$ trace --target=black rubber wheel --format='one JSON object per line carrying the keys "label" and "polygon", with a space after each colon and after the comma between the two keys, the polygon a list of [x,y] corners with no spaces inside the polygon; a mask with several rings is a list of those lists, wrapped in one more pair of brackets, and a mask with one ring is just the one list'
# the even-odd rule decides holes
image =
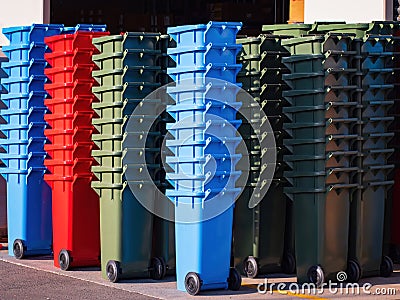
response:
{"label": "black rubber wheel", "polygon": [[62,249],[59,254],[58,256],[58,260],[60,267],[60,269],[66,271],[70,268],[70,264],[72,260],[72,259],[68,251],[64,249]]}
{"label": "black rubber wheel", "polygon": [[250,256],[246,258],[243,263],[243,270],[245,275],[249,278],[255,278],[258,274],[258,264],[256,260],[253,256]]}
{"label": "black rubber wheel", "polygon": [[120,271],[120,266],[119,262],[112,260],[110,261],[108,261],[106,265],[106,274],[109,281],[114,283],[119,281],[121,272]]}
{"label": "black rubber wheel", "polygon": [[296,263],[294,255],[291,253],[289,252],[285,254],[282,260],[282,264],[281,265],[282,271],[286,274],[294,274],[296,271]]}
{"label": "black rubber wheel", "polygon": [[194,272],[189,272],[185,277],[185,288],[188,293],[189,294],[193,296],[198,294],[200,292],[201,284],[202,284],[200,278],[198,274]]}
{"label": "black rubber wheel", "polygon": [[352,259],[351,259],[348,261],[346,273],[347,275],[347,282],[357,283],[360,280],[361,276],[361,268],[359,264],[356,260]]}
{"label": "black rubber wheel", "polygon": [[380,268],[380,276],[385,277],[390,277],[393,272],[393,263],[391,259],[387,256],[383,256]]}
{"label": "black rubber wheel", "polygon": [[230,268],[229,276],[228,281],[228,289],[234,291],[236,291],[240,289],[242,280],[240,275],[238,271],[234,268]]}
{"label": "black rubber wheel", "polygon": [[310,282],[315,284],[318,288],[319,287],[323,284],[325,280],[325,276],[323,271],[321,267],[319,265],[315,265],[308,269],[307,276]]}
{"label": "black rubber wheel", "polygon": [[160,280],[164,278],[166,274],[166,265],[164,259],[159,257],[155,257],[151,259],[150,273],[150,277],[155,280]]}
{"label": "black rubber wheel", "polygon": [[22,240],[18,239],[14,241],[13,246],[13,253],[16,259],[20,259],[24,258],[25,254],[25,249],[26,251],[24,244]]}

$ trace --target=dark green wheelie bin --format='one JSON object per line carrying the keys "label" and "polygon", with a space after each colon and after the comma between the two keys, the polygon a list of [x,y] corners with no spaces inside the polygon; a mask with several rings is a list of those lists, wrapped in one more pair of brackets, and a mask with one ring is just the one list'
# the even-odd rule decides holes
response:
{"label": "dark green wheelie bin", "polygon": [[323,24],[314,27],[314,31],[319,33],[334,32],[353,34],[354,61],[359,74],[357,80],[358,92],[354,97],[360,106],[359,119],[361,125],[357,126],[359,138],[356,149],[363,155],[356,161],[362,172],[357,177],[360,187],[352,196],[349,248],[350,263],[348,272],[354,280],[368,276],[389,276],[393,270],[393,263],[388,256],[383,255],[384,232],[385,218],[389,215],[385,212],[385,208],[391,207],[391,197],[389,192],[394,183],[391,177],[391,172],[394,166],[389,160],[394,151],[393,146],[390,142],[394,135],[390,126],[394,119],[390,114],[394,101],[393,97],[395,66],[395,57],[398,46],[398,39],[394,36],[399,27],[399,23],[388,21],[377,21],[379,22],[352,24]]}
{"label": "dark green wheelie bin", "polygon": [[[153,215],[154,207],[159,197],[156,190],[165,190],[165,173],[160,164],[160,149],[162,142],[165,119],[153,115],[132,117],[133,112],[147,95],[158,88],[161,83],[163,57],[160,44],[161,40],[159,33],[124,33],[126,34],[94,39],[94,43],[101,53],[93,57],[100,70],[93,71],[93,77],[99,82],[99,86],[93,88],[93,92],[100,101],[93,106],[99,118],[93,120],[93,125],[100,132],[92,137],[99,149],[92,152],[99,164],[92,169],[100,181],[92,183],[100,195],[102,272],[103,277],[115,282],[121,279],[147,277],[162,279],[168,271],[173,274],[175,268],[173,224]],[[159,99],[152,99],[144,105],[151,105],[155,112],[162,111],[166,104]],[[155,121],[145,141],[139,125]],[[152,178],[143,178],[142,169],[146,167]]]}
{"label": "dark green wheelie bin", "polygon": [[295,249],[296,256],[297,276],[299,282],[312,282],[320,285],[326,280],[336,280],[337,272],[346,271],[348,263],[348,241],[351,195],[358,185],[351,180],[359,171],[358,166],[353,163],[359,152],[352,150],[352,144],[359,139],[351,124],[358,121],[353,116],[357,109],[357,102],[353,101],[352,95],[358,88],[353,83],[353,76],[356,72],[348,58],[351,53],[351,37],[333,34],[324,36],[310,36],[283,40],[282,44],[292,55],[282,59],[291,72],[282,76],[292,90],[282,92],[290,106],[283,109],[289,120],[284,126],[290,137],[283,141],[291,153],[284,158],[292,169],[284,175],[293,186],[285,189],[286,194],[292,199],[294,207]]}

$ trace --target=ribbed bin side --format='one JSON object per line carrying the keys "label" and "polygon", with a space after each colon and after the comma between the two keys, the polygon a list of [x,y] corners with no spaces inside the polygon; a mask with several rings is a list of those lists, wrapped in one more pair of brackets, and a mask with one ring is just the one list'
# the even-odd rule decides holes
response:
{"label": "ribbed bin side", "polygon": [[93,130],[92,119],[98,117],[91,106],[98,101],[92,93],[92,87],[97,83],[93,80],[92,72],[95,67],[91,56],[97,51],[92,42],[92,38],[108,35],[104,26],[96,26],[80,24],[72,28],[64,28],[63,34],[46,38],[45,42],[52,51],[44,56],[49,65],[45,72],[49,82],[44,85],[49,95],[44,102],[48,110],[45,119],[47,126],[45,133],[49,143],[44,146],[48,156],[44,162],[49,172],[44,177],[52,189],[53,199],[53,241],[54,265],[64,270],[75,267],[95,266],[99,265],[100,247],[100,212],[99,197],[91,186],[91,182],[97,180],[91,171],[92,166],[97,164],[93,158],[92,153],[97,147],[92,139]]}
{"label": "ribbed bin side", "polygon": [[[311,281],[316,282],[329,278],[335,278],[336,273],[347,267],[348,253],[347,239],[335,239],[328,229],[335,224],[342,224],[337,228],[345,237],[349,231],[349,219],[350,195],[359,184],[351,179],[358,174],[359,167],[353,163],[357,158],[357,151],[353,151],[352,146],[358,139],[358,135],[350,124],[357,123],[358,119],[353,117],[357,112],[358,103],[352,99],[353,93],[357,91],[357,70],[353,65],[352,38],[338,33],[324,36],[301,37],[283,40],[282,44],[292,55],[282,60],[291,72],[281,76],[291,89],[282,93],[290,106],[282,108],[287,118],[283,126],[288,135],[284,141],[285,147],[291,152],[283,158],[292,170],[284,172],[285,177],[294,187],[285,188],[285,194],[294,201],[295,239],[297,274],[299,282]],[[300,221],[299,216],[308,216]],[[331,261],[329,257],[335,257],[335,262]],[[334,243],[334,248],[328,245]],[[317,275],[309,277],[312,273]]]}
{"label": "ribbed bin side", "polygon": [[[154,114],[162,111],[166,104],[159,99],[152,98],[144,103],[141,103],[144,98],[165,83],[169,82],[165,70],[170,63],[166,54],[166,48],[171,38],[156,33],[128,32],[123,34],[94,39],[94,43],[100,53],[92,56],[98,69],[93,71],[93,76],[98,84],[92,91],[100,101],[92,106],[99,117],[91,122],[98,133],[92,136],[98,149],[92,152],[99,165],[91,168],[99,179],[98,183],[93,181],[92,186],[100,196],[101,207],[102,273],[105,278],[115,282],[121,278],[150,277],[157,279],[163,278],[167,271],[172,274],[175,268],[174,253],[170,246],[173,241],[170,236],[170,228],[173,224],[155,217],[143,207],[140,201],[157,201],[158,196],[152,185],[153,181],[160,190],[165,184],[165,173],[161,165],[160,149],[165,133],[166,116],[157,117]],[[146,168],[150,174],[151,181],[144,176]],[[146,113],[133,114],[138,107]],[[116,267],[114,275],[109,273],[110,267]],[[143,139],[143,132],[148,132],[147,140]],[[138,238],[142,247],[138,248]],[[140,200],[136,195],[141,195]]]}
{"label": "ribbed bin side", "polygon": [[[1,110],[0,114],[7,123],[1,125],[3,133],[6,138],[1,142],[7,154],[2,154],[2,159],[6,166],[0,170],[7,181],[8,199],[7,203],[8,219],[9,254],[21,258],[26,255],[47,254],[51,252],[52,229],[51,222],[51,192],[43,177],[46,169],[44,165],[44,158],[46,154],[44,150],[45,139],[44,132],[45,125],[44,115],[47,111],[44,105],[45,92],[44,87],[46,79],[44,72],[45,65],[44,56],[46,49],[44,42],[45,37],[59,34],[64,26],[53,24],[34,24],[30,26],[4,28],[3,32],[10,41],[10,45],[1,48],[9,60],[1,66],[9,78],[2,79],[2,84],[9,93],[1,98],[7,108]],[[36,207],[28,211],[27,207]]]}
{"label": "ribbed bin side", "polygon": [[[236,55],[240,49],[235,43],[237,31],[240,29],[241,23],[219,22],[211,22],[205,25],[192,25],[169,28],[168,32],[176,42],[176,48],[168,48],[168,54],[177,63],[176,67],[168,68],[167,72],[175,82],[175,86],[167,88],[167,92],[176,103],[167,106],[167,110],[176,122],[166,126],[173,139],[165,141],[173,156],[167,156],[167,163],[170,167],[166,177],[173,187],[165,192],[175,206],[175,226],[177,277],[178,290],[185,290],[193,295],[201,290],[214,289],[239,289],[240,278],[236,270],[229,268],[232,237],[233,202],[239,191],[235,184],[241,173],[234,168],[241,156],[234,154],[241,138],[236,137],[236,132],[241,123],[236,118],[236,111],[228,105],[236,106],[236,96],[238,89],[232,87],[224,91],[222,80],[236,86],[236,76],[242,66],[236,63]],[[225,210],[209,218],[205,217],[211,212],[214,196],[220,204],[225,203]],[[214,253],[213,257],[203,255],[210,251]],[[214,118],[215,113],[223,119]],[[211,84],[213,79],[221,80]],[[195,284],[188,285],[188,279]],[[220,47],[221,43],[225,43],[225,48]],[[215,166],[211,163],[214,159]]]}
{"label": "ribbed bin side", "polygon": [[[279,50],[279,37],[271,35],[261,35],[257,37],[238,39],[238,43],[242,44],[242,49],[238,56],[238,61],[242,63],[242,69],[238,75],[238,82],[242,83],[242,88],[251,95],[259,105],[251,110],[250,114],[253,118],[249,121],[242,119],[242,124],[238,131],[246,141],[247,149],[250,157],[251,171],[247,184],[235,207],[233,252],[234,256],[235,266],[247,276],[254,277],[258,274],[277,272],[283,270],[289,273],[293,272],[294,264],[293,256],[287,251],[284,255],[286,203],[283,191],[284,181],[282,173],[284,169],[282,140],[283,122],[284,117],[282,110],[283,102],[277,107],[279,111],[272,111],[268,101],[281,101],[282,95],[277,95],[275,100],[271,97],[267,100],[265,91],[272,88],[269,84],[284,84],[282,80],[282,70],[287,73],[283,65],[278,68],[270,68],[273,58],[278,61],[287,51],[282,46]],[[264,139],[259,143],[256,133],[264,132],[266,125],[266,120],[259,115],[262,108],[274,131],[277,149],[277,167],[272,185],[260,204],[254,209],[248,209],[248,202],[258,180],[265,182],[265,168],[261,168],[261,155],[268,151],[263,144]]]}
{"label": "ribbed bin side", "polygon": [[[7,239],[7,187],[5,179],[0,175],[0,239]],[[1,67],[2,64],[8,61],[8,59],[0,49],[0,90],[1,88],[0,96],[0,100],[3,93],[6,93],[6,91],[1,84],[2,79],[8,77],[4,71]],[[4,148],[0,146],[0,153],[5,153]],[[4,163],[0,160],[0,167],[5,167]],[[0,101],[1,108],[5,108],[4,103]],[[4,134],[0,131],[1,140],[4,138]],[[5,122],[1,119],[0,123],[5,125]]]}

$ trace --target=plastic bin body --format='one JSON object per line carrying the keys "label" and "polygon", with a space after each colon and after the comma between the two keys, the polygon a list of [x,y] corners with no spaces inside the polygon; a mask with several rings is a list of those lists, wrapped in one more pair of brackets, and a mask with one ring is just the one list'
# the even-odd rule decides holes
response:
{"label": "plastic bin body", "polygon": [[115,189],[113,193],[120,197],[104,197],[103,192],[100,196],[101,251],[102,273],[103,277],[107,279],[106,268],[107,263],[111,260],[119,262],[122,270],[121,278],[135,278],[148,277],[152,250],[152,241],[151,237],[153,228],[152,216],[137,200],[127,186],[120,190]]}
{"label": "plastic bin body", "polygon": [[[263,146],[261,146],[255,134],[255,130],[262,130],[263,124],[259,114],[252,112],[253,120],[244,120],[238,131],[246,139],[246,144],[251,160],[251,173],[241,195],[236,203],[234,221],[234,233],[233,246],[234,264],[240,271],[246,275],[246,264],[249,256],[256,259],[255,273],[249,272],[248,276],[284,271],[290,273],[294,271],[293,248],[287,242],[285,247],[285,239],[292,240],[294,236],[286,237],[285,232],[287,226],[286,222],[290,223],[286,214],[287,204],[291,203],[284,194],[283,189],[287,183],[283,177],[283,173],[278,169],[286,170],[283,155],[285,151],[283,144],[283,122],[285,118],[283,110],[286,101],[282,97],[282,89],[275,91],[274,84],[281,86],[286,85],[282,78],[282,74],[290,72],[281,62],[271,63],[272,58],[279,59],[289,53],[281,46],[279,37],[272,35],[261,35],[257,38],[253,37],[238,39],[238,43],[242,44],[242,49],[237,58],[244,65],[237,78],[238,82],[242,83],[242,88],[248,92],[259,104],[268,118],[274,132],[278,151],[277,156],[277,168],[270,188],[258,206],[253,209],[248,209],[248,203],[258,179],[262,182],[265,178],[260,163],[260,158]],[[291,235],[294,231],[287,231]],[[253,124],[258,124],[258,128]]]}
{"label": "plastic bin body", "polygon": [[[236,55],[240,48],[236,43],[236,35],[242,24],[231,22],[210,22],[205,25],[192,25],[169,28],[168,32],[176,44],[176,48],[168,48],[168,53],[176,63],[176,67],[168,68],[168,74],[175,82],[175,87],[167,87],[167,93],[175,100],[175,104],[167,106],[167,110],[177,124],[167,124],[167,129],[174,138],[166,141],[166,145],[174,155],[167,158],[167,164],[173,169],[165,176],[174,188],[166,190],[166,194],[175,206],[175,233],[177,276],[177,289],[190,292],[185,283],[189,275],[194,273],[201,281],[197,291],[212,289],[228,289],[232,271],[230,269],[234,200],[240,189],[235,189],[235,183],[241,172],[231,168],[231,163],[234,167],[241,157],[233,154],[241,138],[236,137],[236,130],[241,123],[236,117],[236,110],[227,105],[234,103],[234,107],[240,108],[240,103],[235,103],[238,89],[232,87],[236,82],[236,76],[241,67],[236,62]],[[214,202],[224,206],[224,210],[209,219],[205,219]],[[214,83],[210,86],[212,78],[224,80],[233,83],[231,87],[222,88],[222,84]],[[215,158],[214,170],[210,169],[209,158]],[[226,43],[226,48],[222,52],[217,43]],[[193,216],[187,223],[183,222],[189,216]],[[213,118],[214,113],[224,120]],[[208,181],[208,174],[213,174]]]}
{"label": "plastic bin body", "polygon": [[[291,170],[285,171],[284,175],[292,186],[284,189],[289,198],[293,200],[297,277],[299,282],[312,282],[320,284],[325,280],[336,280],[337,273],[346,270],[351,257],[349,253],[350,206],[353,192],[361,185],[356,179],[360,169],[357,164],[358,152],[353,149],[359,140],[358,127],[348,124],[358,124],[359,104],[350,97],[358,92],[357,84],[352,82],[358,69],[352,68],[350,56],[356,54],[352,49],[352,40],[347,35],[323,35],[288,39],[281,42],[293,56],[282,58],[292,73],[281,75],[291,89],[282,93],[289,105],[282,110],[288,118],[284,125],[285,130],[290,136],[284,139],[284,145],[290,152],[283,157]],[[347,58],[342,58],[345,53]]]}
{"label": "plastic bin body", "polygon": [[[7,197],[8,233],[8,239],[11,246],[15,240],[20,239],[26,248],[24,252],[27,255],[38,255],[51,254],[52,238],[52,217],[51,212],[52,208],[51,197],[51,190],[47,183],[43,180],[43,171],[34,171],[29,174],[8,174],[6,179],[8,191]],[[8,249],[9,255],[14,255],[12,246]]]}
{"label": "plastic bin body", "polygon": [[[230,207],[223,213],[209,220],[201,222],[187,224],[175,223],[176,244],[177,266],[177,289],[185,291],[184,279],[189,270],[198,273],[203,281],[202,289],[228,289],[227,279],[229,276],[230,256],[226,254],[227,249],[230,249],[232,236],[231,232],[233,216],[233,207]],[[201,208],[197,206],[198,214],[201,215]],[[175,212],[179,219],[179,207]]]}
{"label": "plastic bin body", "polygon": [[[75,178],[75,180],[54,181],[50,181],[53,189],[53,206],[52,210],[53,218],[53,252],[57,255],[63,249],[67,249],[72,257],[71,267],[88,266],[94,266],[99,265],[100,251],[100,225],[99,220],[100,212],[98,195],[93,190],[90,186],[90,181],[93,179],[89,178]],[[55,258],[54,263],[56,267],[60,267],[58,260]]]}
{"label": "plastic bin body", "polygon": [[[1,100],[7,105],[0,113],[8,124],[1,126],[6,137],[1,143],[6,151],[2,158],[6,166],[0,170],[7,183],[9,192],[7,200],[8,204],[8,217],[9,250],[10,256],[17,252],[22,256],[29,255],[50,254],[52,242],[51,192],[49,187],[43,178],[45,172],[44,161],[45,154],[44,147],[45,141],[44,132],[45,124],[44,115],[47,111],[43,104],[45,96],[44,85],[46,78],[44,74],[45,63],[44,54],[47,49],[44,43],[44,37],[61,33],[62,25],[35,24],[31,26],[4,28],[3,32],[10,41],[10,46],[5,47],[4,52],[10,60],[3,66],[8,78],[2,79],[2,85],[9,91]],[[19,250],[12,245],[18,240],[23,243]]]}
{"label": "plastic bin body", "polygon": [[[108,35],[105,31],[105,26],[79,26],[67,30],[75,33],[53,36],[45,39],[47,46],[54,52],[45,53],[45,58],[51,67],[45,70],[45,74],[51,83],[46,83],[44,87],[50,96],[44,101],[49,113],[44,116],[48,126],[44,132],[50,143],[45,145],[47,156],[45,163],[49,173],[44,176],[52,187],[53,199],[53,237],[54,265],[64,270],[75,267],[86,266],[96,266],[100,264],[100,208],[98,195],[91,187],[91,183],[95,178],[91,171],[91,167],[96,164],[91,153],[93,149],[97,149],[92,140],[92,135],[95,131],[92,125],[92,118],[96,116],[92,108],[92,103],[98,101],[92,93],[91,89],[95,82],[92,77],[92,72],[95,67],[91,55],[98,52],[92,43],[92,37]],[[77,28],[83,28],[89,31],[76,31]]]}
{"label": "plastic bin body", "polygon": [[[91,120],[98,133],[92,137],[98,150],[93,151],[93,155],[99,164],[91,169],[100,181],[91,183],[100,197],[102,274],[104,278],[108,278],[108,263],[116,262],[119,269],[118,278],[134,278],[153,277],[153,263],[155,258],[161,258],[168,273],[172,274],[175,270],[173,227],[171,223],[157,218],[144,208],[132,192],[130,187],[135,187],[145,200],[157,197],[153,187],[143,180],[143,166],[137,161],[144,156],[149,164],[149,170],[157,179],[156,183],[158,186],[163,172],[160,167],[161,132],[157,128],[162,126],[163,118],[158,118],[149,134],[148,143],[142,148],[141,126],[154,120],[153,116],[139,116],[133,119],[134,125],[128,128],[139,132],[127,132],[126,125],[133,111],[144,98],[160,86],[159,77],[162,71],[158,61],[162,54],[159,48],[160,35],[155,33],[128,32],[122,35],[96,38],[94,44],[100,53],[92,57],[98,69],[92,72],[98,86],[93,86],[93,91],[99,102],[92,104],[98,118]],[[153,100],[155,106],[162,107],[161,100]]]}
{"label": "plastic bin body", "polygon": [[5,179],[2,177],[0,177],[0,238],[6,238],[7,236],[7,187]]}

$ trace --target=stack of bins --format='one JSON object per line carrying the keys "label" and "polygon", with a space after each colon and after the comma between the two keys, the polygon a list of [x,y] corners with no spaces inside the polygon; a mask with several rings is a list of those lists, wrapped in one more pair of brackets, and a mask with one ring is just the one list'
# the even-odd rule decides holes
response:
{"label": "stack of bins", "polygon": [[6,154],[2,155],[2,160],[7,167],[0,170],[7,181],[8,199],[7,198],[9,254],[19,258],[29,255],[50,254],[52,241],[51,194],[50,188],[44,180],[45,167],[44,162],[46,155],[44,148],[46,140],[44,133],[46,125],[44,118],[47,109],[44,104],[46,94],[44,87],[46,80],[44,69],[46,64],[44,57],[47,47],[44,43],[44,37],[59,34],[62,29],[62,25],[35,24],[31,26],[6,28],[2,31],[10,41],[10,45],[2,48],[9,59],[9,63],[3,63],[2,66],[9,78],[2,80],[3,86],[8,90],[8,94],[1,97],[7,108],[1,110],[0,114],[8,124],[2,125],[0,129],[7,137],[2,141]]}
{"label": "stack of bins", "polygon": [[388,177],[394,166],[388,163],[393,150],[389,145],[394,133],[390,131],[390,124],[394,118],[388,114],[395,99],[391,98],[395,80],[393,76],[396,70],[394,65],[395,45],[396,40],[393,36],[393,22],[374,22],[370,24],[340,24],[326,25],[322,24],[316,27],[318,32],[339,32],[355,34],[354,45],[357,52],[358,69],[360,73],[357,84],[358,88],[357,100],[360,107],[358,133],[360,141],[356,149],[362,154],[358,159],[357,164],[361,172],[358,178],[360,189],[353,196],[351,207],[351,214],[349,255],[355,270],[359,270],[359,277],[382,275],[380,276],[388,276],[392,273],[393,267],[391,259],[383,254],[383,243],[385,208],[385,204],[388,200],[388,191],[393,185],[393,181]]}
{"label": "stack of bins", "polygon": [[[280,59],[287,52],[284,48],[279,49],[279,39],[273,36],[261,35],[257,38],[252,37],[236,40],[244,46],[237,59],[243,64],[243,69],[238,75],[238,82],[242,83],[242,87],[255,100],[253,109],[250,114],[252,118],[249,125],[245,119],[239,129],[240,134],[244,137],[250,156],[251,170],[247,185],[240,197],[235,208],[233,246],[234,264],[242,270],[247,277],[254,277],[258,274],[277,272],[282,270],[287,273],[293,273],[295,266],[293,255],[288,251],[284,254],[286,201],[283,191],[283,148],[279,143],[283,143],[282,127],[283,121],[281,98],[277,94],[282,92],[282,74],[286,69],[281,66]],[[268,145],[264,143],[268,129],[265,116],[267,117],[272,126],[277,144],[278,153],[276,171],[273,181],[266,194],[262,190],[267,188],[265,184],[261,186],[262,202],[253,209],[249,209],[248,203],[258,179],[262,182],[271,178],[265,178],[266,168],[261,166],[261,158],[267,151]],[[261,146],[258,141],[255,128],[259,128],[257,135],[261,133]],[[264,113],[260,113],[261,105],[264,109]],[[260,100],[263,94],[263,101]]]}
{"label": "stack of bins", "polygon": [[[139,201],[154,201],[157,192],[150,189],[152,182],[144,180],[144,169],[147,168],[154,182],[162,185],[159,177],[162,172],[159,161],[161,132],[159,131],[161,119],[153,115],[131,116],[138,105],[145,97],[160,86],[157,79],[161,69],[158,65],[158,60],[161,54],[159,47],[160,34],[152,33],[134,33],[128,32],[124,34],[98,38],[92,41],[101,53],[92,57],[100,70],[93,72],[93,76],[101,86],[92,88],[94,93],[100,102],[93,105],[95,111],[100,117],[92,122],[99,133],[92,137],[99,149],[92,152],[99,165],[91,168],[100,181],[91,183],[100,197],[100,223],[102,275],[114,283],[123,278],[148,277],[149,275],[154,279],[164,278],[167,267],[165,261],[171,261],[166,257],[152,257],[152,252],[153,215]],[[142,137],[141,128],[152,123],[156,119],[146,141]],[[150,105],[155,110],[162,107],[161,100],[144,103],[145,109]],[[165,240],[161,238],[156,243],[160,248]],[[135,195],[130,189],[135,188]],[[140,194],[140,200],[135,196]],[[131,122],[128,129],[127,122]]]}
{"label": "stack of bins", "polygon": [[[159,206],[155,208],[153,216],[153,257],[164,257],[167,268],[167,275],[175,275],[175,229],[173,216],[167,219],[166,216],[175,211],[172,204],[165,196],[161,202],[156,196]],[[156,145],[162,155],[166,154],[164,151],[164,142],[167,137],[166,123],[173,123],[173,120],[166,110],[167,105],[173,103],[173,101],[166,92],[166,87],[173,82],[171,78],[167,73],[167,68],[176,67],[176,64],[167,52],[169,48],[176,47],[176,43],[167,33],[161,36],[158,45],[161,55],[158,60],[158,65],[162,68],[157,81],[164,87],[158,90],[161,94],[160,96],[156,95],[151,97],[151,99],[159,98],[163,102],[159,110],[163,112],[160,115],[160,121],[158,121],[157,130],[161,133],[161,137]],[[166,172],[164,164],[165,160],[160,162],[159,182],[157,182],[157,187],[164,196],[167,188],[172,188],[166,179]]]}
{"label": "stack of bins", "polygon": [[[291,72],[282,76],[292,90],[282,92],[290,106],[283,109],[289,121],[283,124],[290,137],[284,141],[291,154],[284,156],[285,161],[291,166],[292,171],[286,171],[284,175],[293,187],[285,188],[285,193],[294,201],[295,237],[295,246],[298,282],[312,282],[320,286],[326,279],[336,280],[337,273],[347,269],[348,259],[348,236],[351,193],[358,187],[358,183],[352,183],[352,178],[358,174],[358,167],[353,165],[359,154],[350,147],[358,141],[358,134],[351,132],[359,120],[356,116],[358,103],[351,98],[358,88],[354,83],[358,70],[352,66],[352,55],[357,54],[352,51],[352,38],[344,35],[329,34],[325,36],[311,36],[283,40],[281,44],[290,51],[291,56],[281,59]],[[358,276],[349,272],[349,281]]]}
{"label": "stack of bins", "polygon": [[[239,114],[242,123],[238,130],[240,134],[245,142],[250,162],[249,173],[246,184],[236,203],[234,212],[233,233],[232,254],[234,261],[234,266],[247,276],[253,278],[263,272],[264,262],[263,260],[264,256],[261,247],[266,239],[260,238],[263,234],[265,229],[264,224],[261,224],[264,220],[261,214],[261,203],[251,210],[248,206],[249,201],[252,196],[259,197],[258,194],[253,195],[256,191],[257,182],[259,178],[261,167],[261,147],[258,138],[260,134],[261,117],[259,104],[260,96],[260,71],[259,67],[260,55],[259,50],[260,38],[249,37],[237,39],[236,43],[241,44],[242,48],[237,57],[238,62],[242,64],[242,70],[238,73],[237,82],[242,85],[242,89],[248,93],[255,101],[248,106],[248,113],[251,119],[247,120],[243,114]],[[241,111],[246,108],[242,106]],[[252,250],[256,247],[256,251]]]}
{"label": "stack of bins", "polygon": [[[394,148],[395,152],[390,159],[390,163],[394,164],[395,166],[393,174],[394,186],[391,194],[392,198],[392,204],[388,203],[386,216],[389,220],[389,224],[386,224],[389,243],[391,247],[390,250],[391,257],[397,264],[400,260],[400,218],[397,217],[397,214],[400,210],[400,100],[400,83],[396,81],[395,88],[392,92],[392,99],[397,99],[394,103],[391,114],[395,118],[390,129],[395,134],[390,144],[390,146]],[[395,78],[398,78],[400,69],[400,29],[397,22],[394,27],[393,34],[395,52],[394,54]]]}
{"label": "stack of bins", "polygon": [[94,81],[91,74],[94,64],[91,57],[96,50],[92,43],[92,37],[105,35],[105,26],[94,27],[100,32],[82,31],[84,26],[77,26],[78,32],[48,37],[44,40],[52,52],[44,55],[50,67],[44,71],[50,82],[44,86],[50,96],[44,101],[49,113],[44,116],[49,128],[44,131],[50,143],[46,144],[45,149],[48,155],[45,164],[50,174],[45,174],[45,179],[52,188],[53,238],[54,265],[64,270],[74,267],[85,266],[94,266],[99,264],[100,249],[99,216],[99,198],[92,188],[90,183],[94,178],[90,168],[94,161],[91,154],[94,144],[90,138],[93,132],[92,119],[95,115],[91,104],[96,100],[91,91]]}
{"label": "stack of bins", "polygon": [[[277,150],[277,165],[273,183],[267,196],[263,201],[271,204],[266,206],[267,211],[281,211],[281,215],[285,215],[284,242],[283,256],[281,260],[281,268],[285,273],[290,274],[295,273],[296,269],[294,232],[293,201],[285,195],[284,188],[292,186],[283,175],[284,171],[290,170],[290,166],[285,161],[284,156],[288,154],[288,150],[284,145],[284,141],[291,137],[287,133],[283,128],[283,123],[289,121],[283,112],[283,108],[289,105],[282,93],[289,88],[282,78],[283,74],[286,74],[290,72],[286,66],[282,63],[282,58],[289,56],[291,54],[282,45],[282,40],[292,37],[298,37],[307,33],[311,28],[311,24],[280,24],[278,25],[264,25],[262,28],[263,34],[259,37],[263,39],[260,46],[261,60],[261,75],[260,84],[262,88],[260,100],[262,108],[269,120],[274,131]],[[283,203],[287,204],[285,208],[282,207]],[[272,204],[275,209],[271,210]]]}
{"label": "stack of bins", "polygon": [[[5,179],[0,175],[0,241],[7,239],[7,195],[6,190],[7,192],[7,187]],[[4,70],[1,68],[1,64],[8,61],[8,59],[0,49],[0,99],[1,101],[1,94],[8,93],[1,84],[1,80],[8,77]],[[0,156],[3,155],[5,152],[4,148],[1,145],[0,148]],[[4,135],[0,129],[0,146],[1,144],[1,139],[4,139]],[[0,101],[0,105],[0,109],[4,109],[6,108],[3,102]],[[6,124],[5,120],[2,118],[0,118],[0,124]],[[0,157],[0,168],[5,167],[4,163],[2,162]]]}
{"label": "stack of bins", "polygon": [[241,156],[234,153],[241,138],[236,136],[236,130],[241,122],[236,119],[236,95],[239,89],[236,84],[236,76],[242,66],[236,64],[237,47],[235,43],[237,31],[241,28],[241,23],[219,22],[210,22],[206,25],[192,25],[169,28],[168,32],[178,45],[167,51],[177,64],[176,68],[169,68],[168,73],[175,82],[175,86],[167,88],[167,92],[174,100],[176,104],[167,106],[167,110],[176,122],[167,128],[174,139],[167,140],[166,145],[174,155],[167,157],[167,162],[173,171],[166,176],[175,189],[167,190],[167,195],[175,205],[175,225],[177,288],[192,295],[208,289],[228,289],[236,290],[240,288],[241,280],[239,273],[230,266],[234,201],[240,191],[234,184],[242,172],[234,170]]}

